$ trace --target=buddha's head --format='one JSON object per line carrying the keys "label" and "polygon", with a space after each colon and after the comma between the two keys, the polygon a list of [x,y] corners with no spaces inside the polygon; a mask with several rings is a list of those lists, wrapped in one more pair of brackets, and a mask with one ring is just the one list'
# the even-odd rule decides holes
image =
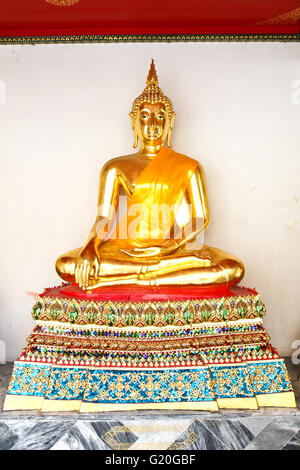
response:
{"label": "buddha's head", "polygon": [[135,99],[133,103],[131,112],[129,113],[131,120],[134,137],[134,148],[138,147],[138,140],[140,140],[142,148],[161,148],[167,138],[167,145],[171,148],[171,138],[175,115],[172,103],[168,97],[164,95],[158,84],[158,80],[153,59],[152,60],[146,83],[146,87],[140,96]]}

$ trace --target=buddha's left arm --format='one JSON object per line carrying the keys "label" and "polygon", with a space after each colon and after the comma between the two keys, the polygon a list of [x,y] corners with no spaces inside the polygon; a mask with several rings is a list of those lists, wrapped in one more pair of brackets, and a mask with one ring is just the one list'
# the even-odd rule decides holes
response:
{"label": "buddha's left arm", "polygon": [[201,165],[199,164],[191,178],[190,183],[187,189],[188,196],[191,202],[193,211],[193,217],[198,220],[199,218],[203,220],[203,230],[206,230],[210,222],[210,214],[208,202],[206,183],[205,174],[203,169]]}
{"label": "buddha's left arm", "polygon": [[194,238],[202,232],[205,231],[209,224],[210,220],[210,216],[207,193],[205,175],[204,171],[200,163],[195,170],[191,178],[186,192],[187,200],[191,209],[191,220],[188,227],[185,231],[185,235],[179,245],[183,244]]}

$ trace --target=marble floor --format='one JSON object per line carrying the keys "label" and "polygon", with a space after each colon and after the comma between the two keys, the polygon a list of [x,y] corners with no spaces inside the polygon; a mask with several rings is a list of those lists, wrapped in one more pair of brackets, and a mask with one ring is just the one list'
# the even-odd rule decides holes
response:
{"label": "marble floor", "polygon": [[[0,412],[0,450],[8,449],[15,450],[25,449],[40,450],[46,449],[61,450],[65,449],[132,450],[144,449],[155,450],[199,450],[208,449],[213,450],[236,449],[300,450],[300,365],[294,366],[288,358],[286,361],[296,395],[298,409],[267,408],[258,410],[225,410],[217,413],[178,411],[138,411],[89,414],[65,413],[13,412]],[[8,383],[12,368],[12,364],[0,365],[0,409],[2,409]]]}

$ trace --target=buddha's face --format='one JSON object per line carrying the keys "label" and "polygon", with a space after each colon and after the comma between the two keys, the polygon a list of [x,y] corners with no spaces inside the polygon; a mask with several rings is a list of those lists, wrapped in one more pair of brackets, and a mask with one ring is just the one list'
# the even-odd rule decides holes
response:
{"label": "buddha's face", "polygon": [[138,127],[137,131],[141,141],[146,145],[163,145],[164,140],[165,140],[169,130],[169,119],[164,104],[162,103],[153,104],[149,103],[143,103],[140,107],[137,118],[136,124]]}

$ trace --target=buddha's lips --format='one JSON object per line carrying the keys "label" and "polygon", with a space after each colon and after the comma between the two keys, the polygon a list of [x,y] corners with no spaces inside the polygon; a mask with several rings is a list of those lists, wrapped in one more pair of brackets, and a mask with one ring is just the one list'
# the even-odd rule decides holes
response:
{"label": "buddha's lips", "polygon": [[156,129],[154,130],[148,130],[147,133],[147,137],[150,139],[154,139],[152,138],[156,139],[159,138],[161,133],[160,134],[160,130],[156,130]]}

